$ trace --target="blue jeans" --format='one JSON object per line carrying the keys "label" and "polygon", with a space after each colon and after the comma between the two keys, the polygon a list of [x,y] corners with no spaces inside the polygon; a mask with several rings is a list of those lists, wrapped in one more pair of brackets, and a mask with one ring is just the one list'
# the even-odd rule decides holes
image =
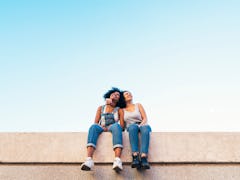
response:
{"label": "blue jeans", "polygon": [[[110,131],[112,133],[112,137],[113,149],[117,148],[118,147],[123,148],[122,137],[122,128],[117,122],[109,126],[108,131]],[[101,126],[97,124],[93,124],[89,129],[88,133],[87,146],[87,147],[90,146],[94,147],[96,150],[96,146],[99,135],[104,131],[102,127]]]}
{"label": "blue jeans", "polygon": [[129,133],[129,137],[132,153],[135,152],[139,152],[139,137],[138,134],[140,131],[141,145],[141,150],[140,152],[143,153],[148,154],[149,145],[150,137],[151,127],[148,125],[144,125],[139,127],[137,124],[131,124],[127,129],[127,130]]}

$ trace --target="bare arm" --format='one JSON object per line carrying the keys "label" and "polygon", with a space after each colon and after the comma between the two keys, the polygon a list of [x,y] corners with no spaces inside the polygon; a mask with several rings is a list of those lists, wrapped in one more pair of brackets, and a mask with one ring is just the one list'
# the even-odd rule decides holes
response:
{"label": "bare arm", "polygon": [[119,114],[119,118],[120,124],[123,130],[125,127],[124,118],[124,114],[123,109],[119,108],[118,112]]}
{"label": "bare arm", "polygon": [[[99,106],[97,110],[94,123],[99,124],[99,122],[101,118],[101,112],[102,106]],[[104,131],[107,131],[107,128],[103,126],[102,127]]]}
{"label": "bare arm", "polygon": [[141,122],[140,126],[146,124],[147,122],[147,116],[145,111],[142,105],[139,103],[138,105],[140,113],[142,118],[142,122]]}
{"label": "bare arm", "polygon": [[94,123],[98,124],[100,120],[101,116],[101,110],[102,106],[99,106],[97,110],[95,118]]}

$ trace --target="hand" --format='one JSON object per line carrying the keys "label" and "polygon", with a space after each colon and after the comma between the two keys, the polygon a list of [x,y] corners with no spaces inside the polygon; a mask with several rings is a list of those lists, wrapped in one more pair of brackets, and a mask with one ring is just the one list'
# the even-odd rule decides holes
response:
{"label": "hand", "polygon": [[105,132],[109,130],[105,127],[102,127],[104,131]]}
{"label": "hand", "polygon": [[108,105],[112,104],[112,99],[108,98],[106,98],[106,105]]}
{"label": "hand", "polygon": [[108,128],[102,125],[101,126],[103,130],[104,131],[108,131]]}
{"label": "hand", "polygon": [[145,121],[144,121],[140,123],[139,126],[139,127],[147,124],[146,123]]}

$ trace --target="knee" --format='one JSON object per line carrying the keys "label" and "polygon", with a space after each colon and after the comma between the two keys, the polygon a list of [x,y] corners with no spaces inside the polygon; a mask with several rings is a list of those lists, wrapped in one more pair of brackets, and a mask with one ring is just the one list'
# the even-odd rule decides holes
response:
{"label": "knee", "polygon": [[98,129],[98,125],[96,124],[94,124],[90,126],[89,131],[96,131]]}
{"label": "knee", "polygon": [[151,127],[148,125],[143,125],[145,126],[141,126],[140,129],[141,133],[142,133],[146,134],[151,132]]}
{"label": "knee", "polygon": [[134,131],[138,131],[139,128],[137,124],[133,124],[129,126],[128,129],[129,132]]}
{"label": "knee", "polygon": [[117,123],[115,123],[111,125],[110,129],[113,131],[119,130],[122,131],[122,127]]}

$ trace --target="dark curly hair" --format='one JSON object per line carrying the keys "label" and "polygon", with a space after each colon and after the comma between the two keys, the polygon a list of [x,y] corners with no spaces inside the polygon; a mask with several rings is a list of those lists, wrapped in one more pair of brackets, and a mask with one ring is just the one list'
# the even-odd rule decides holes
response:
{"label": "dark curly hair", "polygon": [[103,96],[104,99],[109,98],[110,98],[110,95],[115,92],[119,92],[120,94],[120,96],[119,101],[118,101],[116,106],[122,108],[126,107],[126,104],[123,96],[123,92],[118,88],[114,87],[111,88],[113,89],[108,90]]}

